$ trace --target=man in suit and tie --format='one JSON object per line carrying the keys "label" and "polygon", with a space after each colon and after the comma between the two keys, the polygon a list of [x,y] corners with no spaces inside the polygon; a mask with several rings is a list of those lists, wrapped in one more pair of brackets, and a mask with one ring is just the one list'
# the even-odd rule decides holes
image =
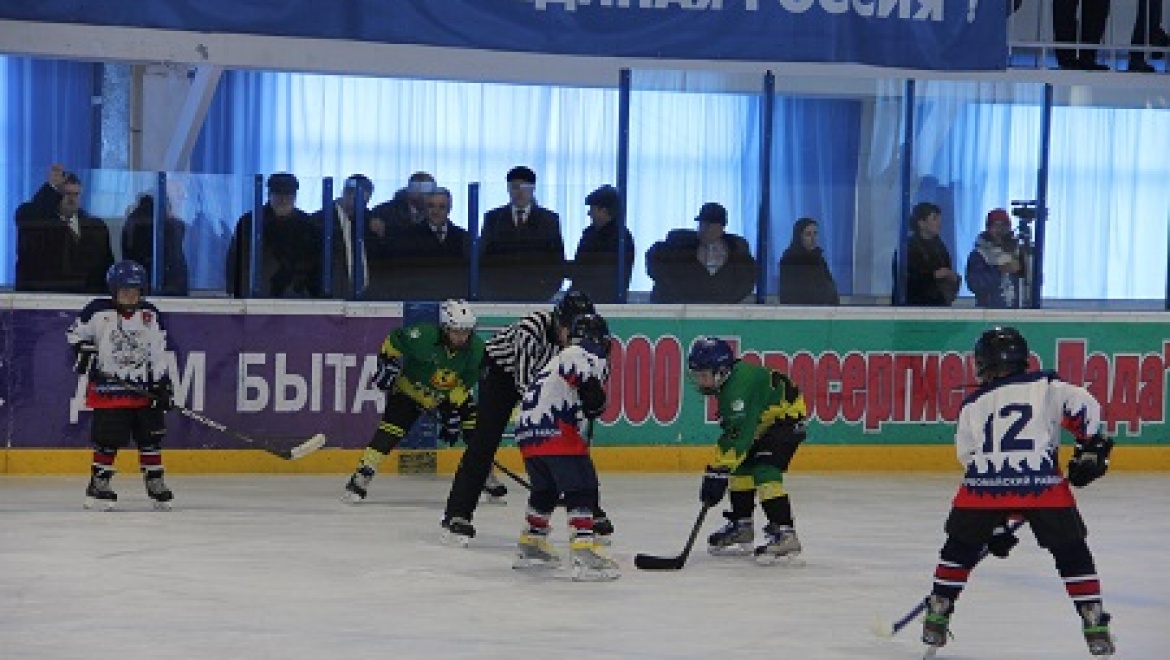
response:
{"label": "man in suit and tie", "polygon": [[396,250],[396,270],[399,274],[399,288],[403,299],[422,300],[441,300],[467,297],[468,286],[470,237],[466,230],[451,223],[449,217],[452,206],[452,196],[448,189],[439,187],[427,194],[424,200],[426,220],[404,231],[400,248]]}
{"label": "man in suit and tie", "polygon": [[558,214],[537,204],[534,195],[537,174],[529,167],[519,166],[508,171],[507,180],[510,203],[492,210],[485,215],[480,247],[480,299],[486,301],[549,301],[560,289],[565,272],[564,246]]}

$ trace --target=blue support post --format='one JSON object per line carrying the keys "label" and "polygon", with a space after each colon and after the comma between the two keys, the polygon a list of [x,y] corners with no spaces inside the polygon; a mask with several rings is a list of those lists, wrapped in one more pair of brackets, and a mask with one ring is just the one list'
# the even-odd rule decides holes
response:
{"label": "blue support post", "polygon": [[263,249],[262,240],[262,229],[264,221],[264,208],[263,191],[264,181],[262,175],[256,174],[254,178],[252,220],[250,228],[248,262],[248,280],[246,289],[248,298],[254,298],[259,296],[259,282],[261,274],[262,254]]}
{"label": "blue support post", "polygon": [[904,118],[903,123],[904,137],[901,174],[902,197],[900,231],[898,243],[897,262],[895,277],[895,294],[894,305],[905,306],[907,298],[907,270],[908,266],[907,249],[910,228],[909,223],[909,216],[913,206],[911,187],[913,172],[913,154],[915,127],[915,80],[907,80],[904,95]]}
{"label": "blue support post", "polygon": [[1048,218],[1047,187],[1050,165],[1050,150],[1052,111],[1054,100],[1054,87],[1050,84],[1045,84],[1041,120],[1041,148],[1037,184],[1035,231],[1035,243],[1029,265],[1030,270],[1029,289],[1029,307],[1036,309],[1042,308],[1043,257],[1046,233],[1046,223]]}
{"label": "blue support post", "polygon": [[150,289],[154,292],[160,292],[164,289],[165,257],[166,251],[164,245],[166,220],[167,198],[166,189],[167,177],[166,172],[157,172],[155,202],[153,211],[151,241],[151,253],[152,257],[150,274]]}
{"label": "blue support post", "polygon": [[322,265],[320,286],[324,296],[331,298],[335,297],[336,292],[333,291],[333,242],[334,230],[338,223],[336,207],[333,200],[333,177],[325,177],[322,182],[322,207],[325,211],[323,225],[320,229],[322,246],[321,253]]}
{"label": "blue support post", "polygon": [[760,199],[757,232],[757,269],[756,300],[757,304],[763,304],[766,300],[766,277],[770,251],[771,207],[770,181],[771,177],[771,158],[774,135],[773,126],[775,102],[775,74],[770,70],[765,73],[763,81],[761,122],[760,163],[759,173]]}
{"label": "blue support post", "polygon": [[468,184],[468,216],[467,221],[470,245],[470,260],[468,278],[468,300],[475,301],[479,299],[479,270],[480,258],[479,241],[480,237],[479,224],[479,211],[480,183],[475,182]]}
{"label": "blue support post", "polygon": [[354,215],[355,215],[351,240],[354,257],[352,263],[353,300],[361,300],[365,298],[366,281],[365,280],[364,257],[366,253],[365,244],[365,238],[367,222],[367,202],[364,194],[360,187],[355,190]]}
{"label": "blue support post", "polygon": [[621,211],[617,220],[619,224],[616,268],[615,301],[621,305],[628,301],[628,288],[625,284],[627,276],[626,254],[632,248],[626,239],[626,232],[621,230],[627,226],[626,210],[628,206],[629,194],[628,187],[629,165],[630,113],[632,93],[632,77],[630,69],[622,68],[619,75],[617,169],[617,177],[616,184],[622,199]]}

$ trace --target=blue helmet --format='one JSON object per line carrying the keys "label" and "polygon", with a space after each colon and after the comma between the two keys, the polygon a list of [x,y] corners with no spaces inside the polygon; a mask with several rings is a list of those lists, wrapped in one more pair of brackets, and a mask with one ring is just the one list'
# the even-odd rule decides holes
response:
{"label": "blue helmet", "polygon": [[688,367],[693,379],[697,372],[710,371],[715,377],[714,387],[698,387],[703,394],[716,394],[728,376],[735,362],[734,352],[728,342],[719,338],[709,336],[697,339],[692,346],[688,356]]}
{"label": "blue helmet", "polygon": [[118,290],[124,288],[136,288],[143,292],[147,289],[149,281],[147,273],[143,266],[132,260],[123,260],[112,265],[108,270],[106,276],[106,281],[111,294],[116,295]]}

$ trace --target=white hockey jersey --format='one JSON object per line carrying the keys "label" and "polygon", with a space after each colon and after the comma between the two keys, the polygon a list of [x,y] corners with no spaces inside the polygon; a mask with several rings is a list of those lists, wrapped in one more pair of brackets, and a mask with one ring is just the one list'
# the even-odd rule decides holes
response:
{"label": "white hockey jersey", "polygon": [[521,401],[520,414],[515,430],[516,441],[524,457],[543,455],[588,455],[588,443],[581,433],[587,424],[578,390],[581,384],[591,379],[598,379],[603,385],[607,375],[608,364],[606,359],[582,346],[573,344],[565,348],[555,355],[528,386]]}
{"label": "white hockey jersey", "polygon": [[165,350],[166,346],[166,333],[159,310],[148,302],[142,301],[139,308],[128,314],[119,313],[111,298],[98,298],[89,303],[67,330],[67,339],[71,347],[83,341],[92,342],[98,350],[90,373],[86,399],[87,405],[92,408],[137,408],[149,405],[149,398],[117,382],[113,376],[145,388],[166,378]]}
{"label": "white hockey jersey", "polygon": [[959,508],[1052,508],[1072,506],[1075,500],[1060,468],[1058,452],[1061,441],[1061,428],[1068,430],[1079,440],[1098,433],[1101,422],[1101,405],[1086,389],[1063,381],[1054,372],[1030,372],[998,380],[979,389],[967,397],[960,412],[956,430],[957,457],[967,471],[953,504]]}

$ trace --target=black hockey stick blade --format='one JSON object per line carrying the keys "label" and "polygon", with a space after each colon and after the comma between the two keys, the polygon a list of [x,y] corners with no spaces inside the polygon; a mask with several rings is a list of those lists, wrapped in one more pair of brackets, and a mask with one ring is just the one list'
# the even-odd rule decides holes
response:
{"label": "black hockey stick blade", "polygon": [[672,557],[663,557],[637,553],[634,562],[636,568],[643,570],[678,570],[682,569],[687,560],[701,529],[704,519],[711,506],[704,504],[699,512],[683,550],[679,555]]}

